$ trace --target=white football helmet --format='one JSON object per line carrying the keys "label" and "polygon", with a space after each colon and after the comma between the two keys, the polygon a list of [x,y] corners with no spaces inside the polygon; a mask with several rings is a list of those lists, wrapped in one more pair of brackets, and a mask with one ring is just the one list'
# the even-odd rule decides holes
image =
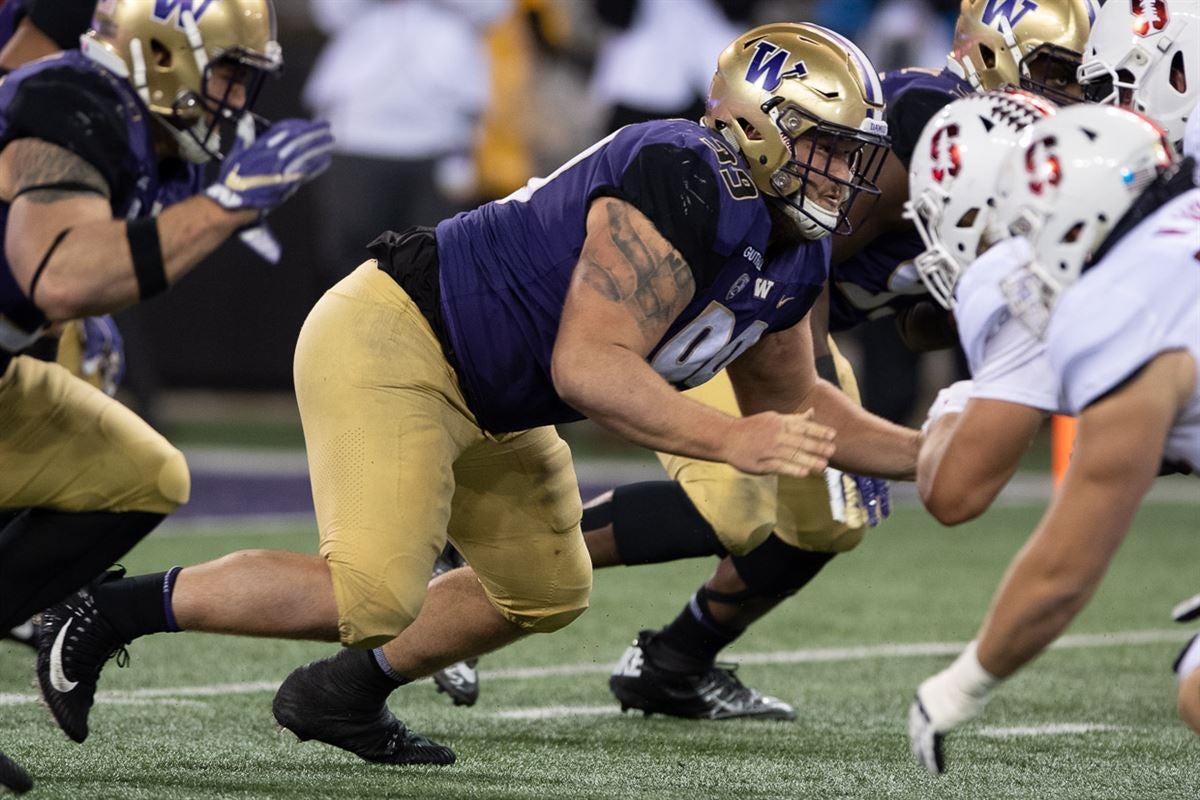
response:
{"label": "white football helmet", "polygon": [[1200,98],[1200,0],[1129,0],[1107,3],[1100,11],[1089,35],[1078,77],[1088,101],[1122,106],[1147,115],[1164,127],[1170,140],[1178,147],[1183,139],[1187,121]]}
{"label": "white football helmet", "polygon": [[984,239],[993,215],[995,187],[1003,157],[1017,145],[1021,132],[1033,123],[1055,112],[1055,107],[1047,101],[1024,91],[997,91],[959,99],[946,106],[927,123],[914,150],[909,173],[910,199],[905,205],[905,217],[913,222],[926,248],[913,262],[932,297],[946,309],[954,309],[954,290],[963,271],[991,241]]}
{"label": "white football helmet", "polygon": [[1040,337],[1060,294],[1077,281],[1090,257],[1142,191],[1174,163],[1175,153],[1163,130],[1143,115],[1110,106],[1082,104],[1069,107],[1026,128],[1016,149],[1004,159],[997,189],[997,220],[1010,235],[1026,236],[1035,253],[1029,268],[1017,271],[1002,285],[1011,313]]}

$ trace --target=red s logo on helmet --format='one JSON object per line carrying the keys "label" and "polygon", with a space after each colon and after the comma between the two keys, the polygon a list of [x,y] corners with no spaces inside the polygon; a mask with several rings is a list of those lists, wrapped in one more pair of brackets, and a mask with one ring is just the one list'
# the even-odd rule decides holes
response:
{"label": "red s logo on helmet", "polygon": [[1161,32],[1166,26],[1168,22],[1168,13],[1165,0],[1131,0],[1131,12],[1134,18],[1133,25],[1133,31],[1136,35],[1145,37],[1153,33]]}
{"label": "red s logo on helmet", "polygon": [[933,161],[932,176],[935,181],[940,184],[948,177],[956,177],[961,169],[961,155],[957,141],[960,131],[958,124],[952,124],[937,130],[931,140],[931,157]]}
{"label": "red s logo on helmet", "polygon": [[1048,136],[1033,143],[1027,150],[1025,156],[1025,164],[1029,179],[1029,190],[1036,196],[1041,196],[1047,187],[1055,187],[1060,184],[1062,177],[1061,164],[1055,149],[1057,142],[1056,137]]}

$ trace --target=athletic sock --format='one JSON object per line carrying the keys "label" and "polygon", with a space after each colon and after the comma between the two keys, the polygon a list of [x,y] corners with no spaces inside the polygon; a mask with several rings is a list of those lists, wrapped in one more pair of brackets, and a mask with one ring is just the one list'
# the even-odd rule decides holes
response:
{"label": "athletic sock", "polygon": [[703,672],[712,666],[718,653],[742,635],[745,629],[722,625],[713,618],[702,590],[693,595],[676,619],[658,633],[648,646],[649,654],[656,665],[669,671],[692,673]]}
{"label": "athletic sock", "polygon": [[381,673],[390,683],[393,688],[410,683],[411,679],[404,677],[395,671],[386,657],[382,648],[376,648],[370,651],[372,662],[379,673]]}
{"label": "athletic sock", "polygon": [[129,642],[138,637],[161,632],[176,632],[180,630],[173,613],[172,602],[176,579],[182,568],[177,566],[166,572],[143,575],[102,583],[92,591],[97,606],[115,630]]}

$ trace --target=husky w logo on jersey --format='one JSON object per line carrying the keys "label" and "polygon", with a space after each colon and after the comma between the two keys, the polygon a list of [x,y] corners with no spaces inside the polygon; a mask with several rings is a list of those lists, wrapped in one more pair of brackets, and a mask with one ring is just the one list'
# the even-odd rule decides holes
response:
{"label": "husky w logo on jersey", "polygon": [[757,43],[755,52],[747,68],[746,75],[747,82],[759,85],[766,91],[773,92],[786,77],[802,78],[809,72],[803,61],[799,61],[789,70],[784,71],[784,66],[791,57],[791,53],[764,40]]}
{"label": "husky w logo on jersey", "polygon": [[982,22],[988,26],[1000,27],[994,23],[997,17],[1001,17],[1008,23],[1009,27],[1015,27],[1025,15],[1038,9],[1039,3],[1034,0],[987,0],[981,15]]}
{"label": "husky w logo on jersey", "polygon": [[1134,18],[1133,32],[1139,36],[1145,37],[1164,30],[1168,22],[1168,13],[1165,0],[1131,0],[1131,12]]}
{"label": "husky w logo on jersey", "polygon": [[165,22],[175,15],[177,19],[176,24],[182,27],[181,13],[176,12],[189,11],[196,20],[200,19],[211,4],[213,0],[156,0],[153,12],[154,18]]}

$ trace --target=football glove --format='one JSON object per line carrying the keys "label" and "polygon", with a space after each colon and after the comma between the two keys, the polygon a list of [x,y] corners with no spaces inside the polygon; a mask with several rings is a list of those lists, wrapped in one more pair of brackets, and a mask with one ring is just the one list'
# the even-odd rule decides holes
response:
{"label": "football glove", "polygon": [[240,134],[231,152],[222,161],[217,181],[206,190],[206,195],[228,210],[254,209],[266,213],[282,204],[304,184],[314,179],[328,168],[332,160],[333,137],[328,123],[295,119],[288,119],[273,124],[256,139]]}
{"label": "football glove", "polygon": [[73,374],[99,388],[110,396],[115,395],[125,371],[123,340],[115,323],[111,316],[106,315],[71,321],[64,326],[59,342],[57,361]]}
{"label": "football glove", "polygon": [[100,388],[109,396],[114,396],[125,373],[125,364],[123,340],[115,322],[110,315],[95,316],[82,319],[83,351],[82,371],[85,376],[95,375],[100,380]]}
{"label": "football glove", "polygon": [[890,495],[889,484],[885,479],[853,475],[851,477],[859,494],[861,504],[867,515],[868,525],[874,527],[890,516]]}
{"label": "football glove", "polygon": [[928,411],[927,418],[921,428],[921,433],[926,436],[929,430],[936,421],[946,414],[961,413],[965,408],[971,396],[973,389],[973,380],[962,380],[954,383],[940,391]]}

